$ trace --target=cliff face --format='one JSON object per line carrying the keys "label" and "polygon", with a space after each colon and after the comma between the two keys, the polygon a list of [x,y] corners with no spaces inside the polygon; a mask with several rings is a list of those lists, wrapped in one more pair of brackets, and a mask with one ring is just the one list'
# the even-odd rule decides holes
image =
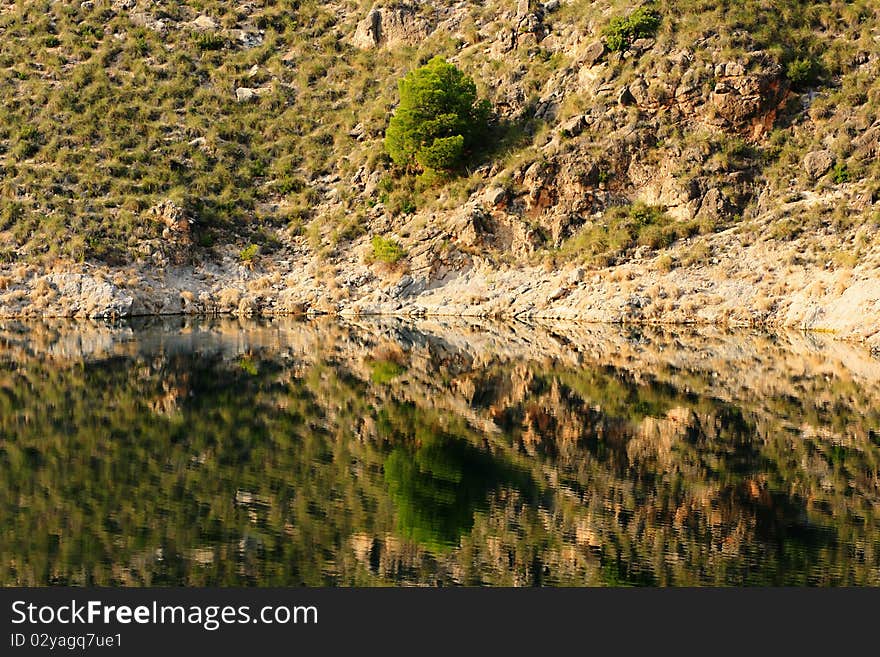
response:
{"label": "cliff face", "polygon": [[[880,344],[880,252],[878,67],[875,44],[880,22],[874,3],[742,2],[734,8],[684,0],[658,5],[660,27],[612,52],[607,27],[636,8],[617,1],[442,3],[271,3],[266,6],[132,2],[88,2],[66,12],[39,2],[9,3],[0,18],[0,35],[15,45],[1,62],[13,96],[4,106],[2,206],[4,247],[0,278],[0,315],[84,315],[192,312],[276,313],[280,312],[413,313],[571,317],[602,321],[708,322],[812,327]],[[396,101],[396,79],[433,54],[442,54],[472,76],[496,110],[492,145],[460,176],[444,183],[400,175],[381,154],[383,132]],[[407,254],[395,264],[370,264],[373,235],[397,241]]]}

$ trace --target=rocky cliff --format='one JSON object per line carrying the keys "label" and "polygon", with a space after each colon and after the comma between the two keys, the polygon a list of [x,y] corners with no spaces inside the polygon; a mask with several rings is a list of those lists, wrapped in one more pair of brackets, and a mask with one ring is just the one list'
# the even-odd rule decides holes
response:
{"label": "rocky cliff", "polygon": [[[2,139],[4,265],[0,265],[0,315],[89,316],[171,313],[381,313],[576,318],[593,321],[785,326],[828,331],[880,347],[880,196],[878,86],[880,19],[873,3],[743,2],[732,8],[684,0],[653,6],[661,20],[651,35],[611,42],[609,26],[633,13],[637,2],[518,2],[246,3],[233,9],[219,3],[127,2],[85,2],[66,11],[38,2],[4,4],[0,35],[15,42],[0,64],[14,96],[5,103]],[[473,77],[494,108],[493,146],[459,177],[441,182],[400,175],[382,154],[383,131],[396,101],[396,78],[434,54],[442,54]],[[373,236],[396,242],[402,255],[393,262],[375,261]],[[112,122],[84,128],[76,112],[109,112]],[[28,45],[41,44],[36,58],[28,59]],[[47,99],[41,110],[27,99]]]}

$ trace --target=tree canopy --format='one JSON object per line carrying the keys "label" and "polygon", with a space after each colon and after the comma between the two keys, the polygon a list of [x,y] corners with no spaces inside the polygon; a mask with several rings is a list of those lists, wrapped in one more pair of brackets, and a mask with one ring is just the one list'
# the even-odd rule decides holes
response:
{"label": "tree canopy", "polygon": [[488,101],[478,100],[476,86],[471,78],[441,57],[434,57],[425,65],[412,71],[399,81],[400,104],[390,120],[385,137],[385,147],[394,162],[401,166],[435,170],[452,170],[461,165],[464,159],[485,137],[490,109]]}

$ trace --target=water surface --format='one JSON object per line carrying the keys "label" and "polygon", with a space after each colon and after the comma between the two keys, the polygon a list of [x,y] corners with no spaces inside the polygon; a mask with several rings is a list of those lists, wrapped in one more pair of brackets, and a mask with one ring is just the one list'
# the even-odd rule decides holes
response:
{"label": "water surface", "polygon": [[880,585],[880,363],[861,348],[813,336],[625,329],[619,327],[480,325],[378,321],[243,322],[175,320],[128,325],[0,323],[0,585],[591,585]]}

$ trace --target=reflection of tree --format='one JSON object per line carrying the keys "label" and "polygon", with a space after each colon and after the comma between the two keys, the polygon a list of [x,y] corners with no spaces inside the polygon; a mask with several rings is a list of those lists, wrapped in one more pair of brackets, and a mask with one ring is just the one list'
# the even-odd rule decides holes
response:
{"label": "reflection of tree", "polygon": [[469,444],[466,440],[443,434],[430,435],[413,450],[402,447],[394,448],[384,462],[384,475],[397,512],[399,528],[406,537],[433,549],[447,548],[457,544],[461,535],[469,531],[473,525],[475,511],[486,506],[487,495],[492,491],[505,486],[523,486],[524,475]]}

